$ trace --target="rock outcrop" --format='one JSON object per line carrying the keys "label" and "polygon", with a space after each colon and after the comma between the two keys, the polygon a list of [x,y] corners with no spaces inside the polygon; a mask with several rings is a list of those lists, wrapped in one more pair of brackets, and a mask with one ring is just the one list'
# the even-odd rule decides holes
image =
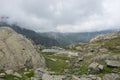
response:
{"label": "rock outcrop", "polygon": [[103,75],[103,80],[120,80],[120,76],[118,74],[110,73],[112,74],[106,74],[104,77]]}
{"label": "rock outcrop", "polygon": [[25,67],[26,66],[30,66],[35,68],[44,67],[45,65],[45,61],[43,57],[36,51],[33,45],[30,40],[29,40],[25,37],[17,33],[13,30],[11,28],[5,27],[0,27],[0,69],[12,69],[14,70]]}
{"label": "rock outcrop", "polygon": [[75,76],[71,77],[74,79],[71,80],[103,80],[101,78],[94,75],[82,75],[79,77]]}
{"label": "rock outcrop", "polygon": [[[31,80],[64,80],[65,76],[61,75],[50,75],[47,71],[42,68],[39,68],[35,70],[35,74],[33,79]],[[66,80],[66,79],[65,78],[65,80]]]}
{"label": "rock outcrop", "polygon": [[94,62],[90,64],[88,68],[88,71],[91,73],[100,73],[103,69],[103,65],[101,65],[95,62]]}
{"label": "rock outcrop", "polygon": [[120,62],[118,61],[107,60],[105,61],[107,65],[107,66],[112,67],[114,67],[117,68],[115,67],[120,68]]}
{"label": "rock outcrop", "polygon": [[98,35],[91,39],[90,42],[98,41],[103,40],[113,39],[116,38],[120,38],[120,30],[119,32],[115,32],[111,33]]}

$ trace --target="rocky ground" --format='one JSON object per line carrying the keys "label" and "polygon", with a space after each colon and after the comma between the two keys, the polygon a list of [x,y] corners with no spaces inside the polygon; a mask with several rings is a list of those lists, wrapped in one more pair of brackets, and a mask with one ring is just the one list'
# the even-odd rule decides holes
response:
{"label": "rocky ground", "polygon": [[120,80],[120,32],[113,33],[104,35],[99,35],[95,37],[88,43],[86,43],[76,44],[64,47],[65,48],[54,47],[54,49],[59,49],[59,52],[58,50],[53,52],[46,52],[40,51],[46,48],[42,46],[39,46],[35,47],[30,40],[27,39],[23,36],[16,33],[16,32],[9,28],[5,27],[6,28],[0,28],[0,76],[0,80]]}
{"label": "rocky ground", "polygon": [[[99,35],[93,38],[89,43],[77,44],[68,46],[64,48],[66,50],[63,52],[55,52],[57,53],[46,52],[42,53],[46,60],[46,62],[48,69],[50,75],[62,75],[60,76],[64,75],[64,77],[62,79],[61,77],[55,80],[120,80],[120,32],[115,32],[117,33],[112,33],[103,35]],[[78,55],[75,55],[76,54]]]}

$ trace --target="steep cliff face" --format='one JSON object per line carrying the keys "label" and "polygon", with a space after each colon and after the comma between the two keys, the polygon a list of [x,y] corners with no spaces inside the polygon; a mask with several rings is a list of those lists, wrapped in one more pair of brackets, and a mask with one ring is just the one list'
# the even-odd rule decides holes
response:
{"label": "steep cliff face", "polygon": [[33,45],[30,40],[29,40],[23,36],[17,33],[13,30],[11,28],[5,27],[0,27],[0,69],[18,69],[26,66],[30,66],[35,68],[44,67],[45,65],[45,61],[43,57],[36,51]]}
{"label": "steep cliff face", "polygon": [[91,39],[90,42],[98,41],[103,40],[113,39],[116,38],[120,38],[120,30],[119,32],[115,32],[106,34],[98,35]]}

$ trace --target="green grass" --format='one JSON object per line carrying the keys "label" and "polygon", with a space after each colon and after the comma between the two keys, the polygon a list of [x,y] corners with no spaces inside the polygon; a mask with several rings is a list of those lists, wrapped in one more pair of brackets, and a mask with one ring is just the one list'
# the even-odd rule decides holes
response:
{"label": "green grass", "polygon": [[25,78],[18,78],[12,75],[7,75],[3,78],[1,79],[6,80],[25,80]]}
{"label": "green grass", "polygon": [[107,73],[111,73],[113,68],[107,67],[105,64],[103,71],[102,72],[103,74]]}
{"label": "green grass", "polygon": [[86,65],[82,65],[79,69],[79,73],[77,74],[81,75],[84,74],[88,74],[88,66]]}
{"label": "green grass", "polygon": [[25,74],[28,78],[30,78],[34,76],[34,71],[30,71],[29,73]]}
{"label": "green grass", "polygon": [[[73,71],[75,67],[74,68],[74,64],[70,63],[73,65],[71,66],[69,65],[64,61],[69,60],[69,61],[72,60],[72,61],[77,57],[68,57],[68,56],[64,54],[48,53],[42,53],[46,60],[46,63],[49,70],[55,72],[57,74],[64,74],[64,69],[68,69],[69,70],[71,74],[78,74],[80,75],[85,74],[89,74],[88,71],[88,66],[90,58],[95,57],[93,56],[97,56],[96,55],[87,57],[83,58],[86,60],[83,62],[79,64],[82,66],[78,67],[78,71],[74,72],[76,71]],[[80,46],[85,49],[83,51],[79,51],[85,53],[86,53],[90,51],[90,49],[96,50],[100,48],[105,48],[109,50],[109,52],[115,53],[119,54],[117,53],[120,53],[120,49],[116,48],[116,46],[120,46],[120,38],[115,38],[115,39],[100,41],[92,42],[84,44],[77,44],[71,47],[70,48],[69,46],[65,48],[69,50],[77,51],[76,48],[76,47]],[[96,74],[99,76],[103,76],[104,74],[111,73],[114,68],[111,68],[107,66],[106,65],[104,61],[98,61],[98,63],[99,63],[103,65],[104,65],[104,68],[103,70],[100,74]],[[115,69],[119,72],[120,72],[120,68]],[[56,59],[56,61],[50,60],[52,59]],[[105,54],[103,53],[98,53],[101,54]]]}
{"label": "green grass", "polygon": [[[71,69],[71,66],[66,63],[66,60],[71,60],[72,58],[72,60],[76,58],[74,57],[68,57],[68,55],[64,54],[60,54],[48,52],[46,53],[47,52],[43,53],[42,53],[45,58],[46,62],[46,66],[47,66],[49,71],[54,72],[56,72],[53,74],[65,74],[64,71],[64,69]],[[50,59],[57,59],[55,61]]]}
{"label": "green grass", "polygon": [[53,71],[58,74],[64,74],[64,69],[68,68],[70,67],[66,64],[65,60],[61,60],[53,61],[47,58],[46,59],[46,64],[50,71]]}
{"label": "green grass", "polygon": [[56,54],[53,52],[41,52],[41,54],[45,56],[50,55]]}
{"label": "green grass", "polygon": [[107,48],[108,50],[114,53],[120,53],[120,49],[117,49],[116,46],[120,46],[120,38],[114,38],[116,39],[107,40],[104,45],[103,47]]}
{"label": "green grass", "polygon": [[2,79],[7,80],[15,80],[15,77],[11,75],[7,75]]}
{"label": "green grass", "polygon": [[[33,70],[26,74],[23,73],[25,72],[24,69],[25,68],[21,69],[17,71],[14,72],[18,72],[22,77],[23,78],[18,78],[12,75],[9,75],[5,74],[7,75],[3,78],[0,79],[7,80],[27,80],[29,78],[34,76],[34,71]],[[4,72],[4,70],[1,71]]]}
{"label": "green grass", "polygon": [[4,73],[6,71],[4,69],[0,69],[0,73]]}

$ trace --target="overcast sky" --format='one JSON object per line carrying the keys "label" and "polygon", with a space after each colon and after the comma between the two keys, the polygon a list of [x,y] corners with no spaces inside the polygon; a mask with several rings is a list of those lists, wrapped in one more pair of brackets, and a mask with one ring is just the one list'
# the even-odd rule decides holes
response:
{"label": "overcast sky", "polygon": [[120,29],[120,0],[0,0],[0,17],[3,16],[7,16],[11,18],[7,21],[10,23],[16,23],[22,27],[28,28],[39,32],[53,31],[58,32],[80,32],[95,31],[111,29]]}

